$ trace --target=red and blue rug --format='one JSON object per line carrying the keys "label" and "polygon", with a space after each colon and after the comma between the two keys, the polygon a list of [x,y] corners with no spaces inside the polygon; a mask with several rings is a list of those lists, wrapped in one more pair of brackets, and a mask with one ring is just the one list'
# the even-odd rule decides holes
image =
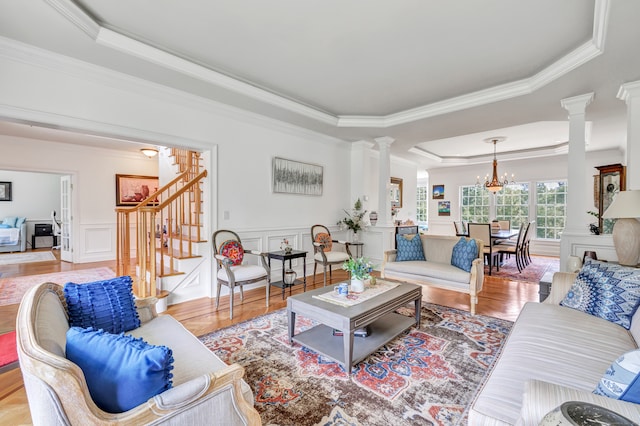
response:
{"label": "red and blue rug", "polygon": [[[466,410],[499,352],[512,325],[509,321],[480,315],[472,316],[465,312],[442,306],[428,304],[422,308],[422,323],[419,329],[412,328],[355,366],[352,376],[348,377],[342,365],[300,345],[288,343],[286,310],[280,310],[212,333],[199,338],[226,363],[237,363],[245,367],[245,379],[254,391],[256,409],[260,412],[263,424],[298,425],[447,425],[466,424]],[[314,326],[314,322],[298,316],[296,326],[301,330]],[[402,308],[397,312],[409,316],[414,316],[413,308]]]}

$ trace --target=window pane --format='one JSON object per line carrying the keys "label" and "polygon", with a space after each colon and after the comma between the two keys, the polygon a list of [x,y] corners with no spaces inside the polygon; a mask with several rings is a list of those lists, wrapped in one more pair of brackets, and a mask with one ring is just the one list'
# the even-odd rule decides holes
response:
{"label": "window pane", "polygon": [[537,238],[553,239],[555,240],[559,239],[564,227],[566,219],[566,200],[567,186],[566,181],[550,181],[546,182],[536,182],[536,198],[537,230],[536,234]]}

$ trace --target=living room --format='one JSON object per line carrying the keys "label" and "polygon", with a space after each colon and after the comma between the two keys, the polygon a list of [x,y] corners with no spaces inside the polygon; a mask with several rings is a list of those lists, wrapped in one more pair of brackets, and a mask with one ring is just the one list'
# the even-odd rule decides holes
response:
{"label": "living room", "polygon": [[[145,158],[138,150],[144,146],[192,148],[201,152],[209,175],[204,187],[203,226],[206,236],[221,227],[238,231],[249,249],[276,250],[285,237],[297,248],[313,251],[309,228],[316,223],[327,224],[339,239],[352,237],[335,224],[359,197],[368,211],[388,210],[380,195],[387,190],[379,176],[402,177],[405,202],[396,219],[415,221],[418,174],[428,169],[428,185],[444,185],[451,215],[439,216],[437,202],[429,200],[429,233],[453,235],[452,221],[460,219],[460,188],[491,172],[492,151],[482,139],[533,123],[560,123],[562,130],[544,139],[551,153],[520,157],[521,143],[512,132],[498,150],[499,172],[514,173],[516,181],[568,180],[571,188],[579,188],[579,202],[571,206],[570,227],[579,244],[538,240],[533,243],[533,253],[556,256],[575,254],[594,242],[587,228],[592,219],[586,212],[593,209],[593,175],[597,174],[596,166],[619,163],[627,166],[627,189],[640,189],[639,153],[633,149],[640,120],[632,106],[638,100],[632,85],[626,101],[617,95],[622,85],[640,80],[640,63],[632,52],[639,32],[629,21],[639,9],[633,2],[593,1],[585,7],[574,4],[557,12],[571,16],[572,7],[580,9],[581,28],[590,34],[598,26],[593,23],[599,15],[608,23],[604,53],[559,73],[558,78],[527,86],[527,90],[472,104],[467,108],[434,110],[441,99],[429,94],[412,105],[430,105],[432,109],[419,110],[419,125],[410,128],[394,121],[393,108],[384,113],[334,108],[328,118],[323,108],[310,111],[306,101],[291,107],[289,96],[231,99],[237,88],[226,79],[221,85],[211,85],[212,75],[199,68],[182,68],[179,55],[167,60],[173,67],[161,66],[132,47],[135,43],[75,11],[80,22],[89,23],[82,31],[48,4],[34,7],[32,19],[37,24],[23,35],[12,18],[22,14],[19,5],[2,5],[0,40],[2,70],[0,115],[5,122],[0,140],[0,170],[70,175],[74,186],[73,262],[82,263],[113,260],[116,250],[114,187],[115,174],[167,177],[162,161]],[[272,192],[272,161],[275,156],[323,167],[322,196],[302,196]],[[586,136],[576,155],[576,136],[561,100],[593,92],[595,97],[586,107]],[[206,261],[193,283],[175,296],[173,304],[199,297],[216,298],[212,263]],[[364,236],[364,253],[379,265],[390,243],[372,227]],[[464,158],[456,163],[446,154],[426,165],[437,145],[455,144],[466,135],[466,147],[455,145]],[[95,62],[54,42],[54,35],[64,34],[74,41],[68,47],[106,52],[107,57]],[[546,58],[523,72],[528,78],[553,63],[556,58]],[[394,139],[387,158],[376,139],[385,136]],[[602,250],[614,251],[610,236],[600,236]],[[573,33],[572,47],[581,45],[583,33]],[[493,80],[478,90],[504,82]],[[303,272],[300,263],[294,267],[299,276]],[[135,54],[122,53],[126,44]],[[355,117],[364,115],[370,119],[359,122]],[[391,218],[379,221],[381,230]],[[57,137],[43,130],[56,130]]]}

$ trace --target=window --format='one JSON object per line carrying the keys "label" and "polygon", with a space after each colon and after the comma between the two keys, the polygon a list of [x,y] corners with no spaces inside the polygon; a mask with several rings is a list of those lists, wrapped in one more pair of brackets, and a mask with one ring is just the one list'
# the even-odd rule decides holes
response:
{"label": "window", "polygon": [[417,191],[416,206],[417,212],[416,216],[418,223],[426,223],[428,219],[428,208],[427,204],[428,196],[428,186],[418,186]]}
{"label": "window", "polygon": [[511,229],[519,229],[522,223],[528,223],[529,219],[529,183],[506,185],[502,190],[496,193],[496,219],[501,220],[510,220]]}
{"label": "window", "polygon": [[565,228],[566,210],[566,203],[567,185],[566,181],[551,181],[547,182],[536,182],[536,237],[543,239],[560,239],[560,232]]}
{"label": "window", "polygon": [[473,186],[460,186],[460,192],[461,200],[460,204],[461,208],[461,220],[468,222],[489,223],[489,191],[481,186],[471,185]]}

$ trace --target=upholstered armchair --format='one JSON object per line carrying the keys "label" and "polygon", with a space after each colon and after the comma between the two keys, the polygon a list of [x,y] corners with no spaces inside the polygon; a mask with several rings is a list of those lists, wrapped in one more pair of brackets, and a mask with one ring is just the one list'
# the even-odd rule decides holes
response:
{"label": "upholstered armchair", "polygon": [[[17,316],[17,346],[21,371],[31,413],[31,420],[34,425],[208,425],[261,425],[259,414],[253,406],[254,400],[251,388],[243,381],[244,369],[238,364],[227,365],[170,315],[157,315],[155,307],[156,298],[136,299],[135,303],[141,326],[124,333],[154,345],[165,345],[173,350],[173,386],[124,412],[110,413],[99,407],[92,397],[87,378],[93,373],[82,370],[80,366],[67,358],[70,317],[62,286],[52,283],[45,283],[32,287],[23,297]],[[134,377],[142,382],[146,377],[142,373]],[[149,361],[144,365],[155,365]]]}
{"label": "upholstered armchair", "polygon": [[[329,269],[329,276],[331,280],[331,269],[332,265],[340,264],[352,257],[348,242],[332,239],[331,234],[328,228],[318,224],[311,227],[311,236],[313,240],[314,252],[314,284],[315,282],[316,272],[318,264],[323,265],[323,286],[326,286],[327,280],[327,266]],[[346,251],[334,250],[334,243],[344,247]]]}
{"label": "upholstered armchair", "polygon": [[[264,253],[254,250],[248,250],[243,247],[240,238],[235,232],[228,230],[219,230],[213,233],[212,239],[212,243],[217,266],[217,286],[216,309],[218,309],[221,289],[222,284],[229,287],[230,293],[229,301],[230,305],[230,319],[233,319],[234,291],[235,287],[239,287],[241,303],[244,299],[243,294],[243,286],[262,281],[266,281],[266,306],[269,307],[270,287],[270,270],[266,253]],[[256,265],[243,262],[245,253],[259,257],[261,265]]]}

